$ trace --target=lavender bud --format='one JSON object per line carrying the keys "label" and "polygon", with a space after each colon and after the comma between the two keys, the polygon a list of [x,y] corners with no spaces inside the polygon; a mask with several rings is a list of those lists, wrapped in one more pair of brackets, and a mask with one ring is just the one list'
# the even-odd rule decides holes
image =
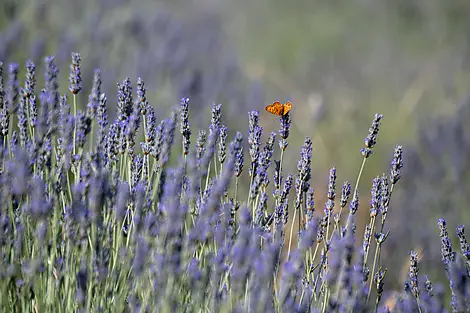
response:
{"label": "lavender bud", "polygon": [[450,239],[448,235],[446,223],[445,219],[441,218],[438,221],[438,225],[440,230],[441,244],[441,248],[442,262],[447,265],[448,264],[455,261],[455,252],[452,251],[452,245]]}
{"label": "lavender bud", "polygon": [[100,102],[102,94],[101,93],[101,83],[102,85],[101,77],[101,73],[99,69],[95,69],[94,74],[92,89],[88,98],[87,111],[86,115],[92,118],[96,115],[99,106],[102,105]]}
{"label": "lavender bud", "polygon": [[384,282],[385,275],[387,271],[388,270],[380,268],[376,273],[374,276],[374,281],[376,285],[377,291],[377,302],[379,302],[383,294],[384,288],[383,290]]}
{"label": "lavender bud", "polygon": [[227,131],[227,127],[224,125],[223,124],[220,128],[219,133],[218,152],[218,159],[221,164],[222,164],[225,162],[226,156],[226,149]]}
{"label": "lavender bud", "polygon": [[204,154],[205,150],[205,145],[207,137],[207,134],[205,130],[199,130],[196,145],[196,156],[197,160],[200,160]]}
{"label": "lavender bud", "polygon": [[22,147],[25,147],[27,143],[28,139],[27,120],[26,109],[27,111],[27,99],[22,89],[22,91],[20,100],[20,104],[18,110],[18,126],[20,134],[20,143]]}
{"label": "lavender bud", "polygon": [[311,169],[312,147],[312,142],[310,137],[306,137],[300,153],[300,159],[297,165],[298,172],[297,181],[297,201],[300,205],[300,198],[302,193],[307,191],[310,186],[309,181],[311,177]]}
{"label": "lavender bud", "polygon": [[120,121],[124,121],[128,120],[133,111],[132,88],[130,78],[126,77],[122,83],[117,83],[118,91],[117,97],[118,105],[118,118]]}
{"label": "lavender bud", "polygon": [[82,81],[81,76],[81,70],[80,65],[81,61],[81,57],[79,53],[73,52],[72,55],[72,64],[70,65],[69,82],[69,89],[72,93],[76,95],[77,94],[81,91],[82,87],[81,85]]}
{"label": "lavender bud", "polygon": [[9,115],[17,112],[18,107],[16,106],[16,102],[19,94],[18,89],[19,88],[18,77],[19,65],[15,63],[13,63],[9,65],[8,79],[8,84],[6,92],[6,100],[5,98],[6,107],[9,111]]}
{"label": "lavender bud", "polygon": [[416,251],[411,251],[409,255],[410,255],[410,271],[409,269],[410,286],[411,290],[415,298],[418,299],[419,297],[418,275],[418,255]]}
{"label": "lavender bud", "polygon": [[107,112],[107,98],[106,96],[103,92],[100,96],[98,105],[97,110],[97,114],[98,134],[98,138],[97,140],[99,147],[104,147],[105,141],[105,131],[108,124],[107,117],[108,119]]}
{"label": "lavender bud", "polygon": [[209,133],[211,133],[218,130],[220,126],[221,114],[221,104],[213,104],[212,108],[211,119],[211,123],[209,127]]}
{"label": "lavender bud", "polygon": [[249,124],[248,139],[248,143],[250,147],[249,150],[249,154],[251,158],[251,162],[252,166],[251,166],[249,175],[252,176],[256,173],[256,168],[259,152],[261,144],[262,128],[259,124],[259,111],[255,110],[249,112]]}
{"label": "lavender bud", "polygon": [[364,158],[368,158],[372,153],[372,148],[375,146],[382,118],[383,118],[383,114],[375,114],[371,127],[369,129],[369,133],[367,137],[365,139],[365,148],[361,148],[361,152],[364,157]]}
{"label": "lavender bud", "polygon": [[336,168],[334,167],[332,168],[331,168],[329,173],[328,192],[327,197],[328,199],[326,205],[326,211],[330,212],[329,215],[334,208],[335,203],[334,202],[336,195]]}
{"label": "lavender bud", "polygon": [[180,119],[180,131],[182,135],[183,139],[183,155],[187,155],[189,153],[190,141],[191,132],[189,124],[189,98],[182,98],[180,106],[181,106]]}
{"label": "lavender bud", "polygon": [[26,60],[26,75],[24,91],[23,91],[26,95],[27,99],[28,98],[34,93],[34,91],[36,84],[35,64],[30,60]]}
{"label": "lavender bud", "polygon": [[58,90],[59,86],[58,80],[59,70],[55,63],[55,58],[51,56],[45,58],[46,67],[46,71],[45,76],[46,86],[45,90],[47,93],[47,110],[41,110],[46,115],[42,115],[42,117],[46,117],[46,124],[48,127],[48,132],[50,133],[55,129],[58,110],[60,98]]}
{"label": "lavender bud", "polygon": [[403,160],[402,153],[403,155],[402,146],[397,145],[395,149],[393,158],[391,163],[391,167],[390,180],[392,184],[396,184],[399,180],[400,179],[401,169],[403,166]]}
{"label": "lavender bud", "polygon": [[147,126],[145,136],[145,141],[151,145],[149,146],[153,146],[155,143],[155,136],[157,124],[157,120],[155,116],[155,112],[153,108],[154,107],[148,106],[145,118],[147,122]]}
{"label": "lavender bud", "polygon": [[289,135],[289,131],[291,123],[290,116],[289,112],[286,114],[281,116],[280,121],[280,127],[279,134],[281,138],[279,142],[279,146],[282,151],[285,151],[288,145],[288,143],[287,139]]}
{"label": "lavender bud", "polygon": [[467,262],[468,265],[470,265],[468,262],[470,261],[470,246],[467,241],[464,231],[465,227],[462,225],[461,225],[457,227],[456,232],[457,230],[457,235],[459,239],[461,251],[464,258]]}
{"label": "lavender bud", "polygon": [[367,255],[370,245],[371,229],[371,225],[369,224],[367,224],[365,228],[363,240],[363,251],[365,255]]}
{"label": "lavender bud", "polygon": [[306,222],[307,224],[313,219],[313,215],[315,210],[314,205],[315,205],[314,194],[314,190],[311,186],[307,191],[306,196],[306,209],[304,213],[305,213],[306,218]]}
{"label": "lavender bud", "polygon": [[356,189],[353,198],[350,204],[350,214],[354,215],[357,211],[359,206],[359,193],[357,187]]}
{"label": "lavender bud", "polygon": [[3,111],[4,105],[5,89],[3,77],[3,62],[0,61],[0,112]]}
{"label": "lavender bud", "polygon": [[33,94],[31,94],[29,98],[29,117],[30,123],[33,128],[35,128],[37,121],[37,115],[38,115],[37,111],[37,107],[36,96]]}
{"label": "lavender bud", "polygon": [[371,190],[370,211],[370,216],[372,217],[377,216],[377,214],[380,208],[381,202],[381,191],[382,181],[380,177],[377,177],[373,179],[373,181]]}
{"label": "lavender bud", "polygon": [[138,99],[137,99],[139,110],[140,108],[140,114],[144,115],[145,116],[147,112],[147,109],[149,105],[146,96],[146,89],[145,84],[142,78],[139,77],[137,81],[137,95]]}
{"label": "lavender bud", "polygon": [[345,207],[349,199],[351,192],[351,184],[348,182],[350,181],[347,181],[343,183],[342,188],[342,192],[340,201],[340,205],[343,209]]}
{"label": "lavender bud", "polygon": [[235,138],[232,142],[230,146],[231,150],[231,156],[234,160],[234,174],[237,178],[238,177],[242,174],[244,160],[243,149],[242,140],[243,142],[243,135],[239,132],[237,132]]}

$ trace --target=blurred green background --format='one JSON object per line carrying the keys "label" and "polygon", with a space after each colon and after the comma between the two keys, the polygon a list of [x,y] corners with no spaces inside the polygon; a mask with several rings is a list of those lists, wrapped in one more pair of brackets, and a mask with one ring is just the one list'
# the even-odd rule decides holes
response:
{"label": "blurred green background", "polygon": [[[109,104],[115,99],[116,83],[129,75],[134,83],[139,75],[146,81],[150,103],[156,106],[158,117],[165,117],[181,96],[190,96],[193,133],[209,123],[211,105],[215,102],[223,103],[224,120],[233,135],[235,129],[247,133],[247,111],[260,109],[265,135],[278,129],[278,121],[264,111],[264,106],[276,100],[293,102],[291,134],[286,169],[295,174],[298,155],[305,136],[311,136],[314,142],[313,185],[316,189],[317,209],[321,214],[326,193],[328,169],[335,165],[338,170],[338,190],[345,179],[354,183],[361,161],[360,149],[375,112],[385,114],[374,155],[368,161],[360,187],[361,215],[360,231],[368,218],[369,189],[373,177],[388,172],[395,144],[404,145],[405,161],[402,179],[393,198],[389,225],[393,230],[383,250],[390,268],[387,283],[400,289],[406,274],[400,272],[408,258],[408,249],[421,249],[425,271],[434,279],[442,272],[437,217],[446,217],[456,250],[455,230],[458,223],[469,223],[467,162],[470,143],[468,124],[470,102],[466,100],[470,85],[469,41],[470,37],[470,2],[465,0],[446,1],[442,0],[298,0],[294,1],[268,0],[131,1],[119,0],[86,1],[58,0],[0,0],[0,60],[23,64],[28,57],[40,64],[44,56],[54,54],[61,70],[62,92],[66,92],[68,68],[71,51],[81,52],[85,89],[80,101],[85,106],[94,68],[100,67],[103,74],[103,90],[108,94]],[[38,66],[38,75],[43,75],[42,67]]]}

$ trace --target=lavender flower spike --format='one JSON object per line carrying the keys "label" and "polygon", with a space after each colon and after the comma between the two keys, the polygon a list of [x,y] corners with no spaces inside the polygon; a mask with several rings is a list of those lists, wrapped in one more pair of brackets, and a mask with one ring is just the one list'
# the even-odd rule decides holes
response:
{"label": "lavender flower spike", "polygon": [[291,125],[290,114],[288,113],[280,117],[280,127],[279,134],[281,138],[279,142],[279,146],[282,151],[285,151],[288,145],[288,143],[287,139],[289,135],[290,125]]}
{"label": "lavender flower spike", "polygon": [[183,138],[183,155],[187,155],[189,153],[191,132],[189,122],[189,98],[182,98],[181,101],[180,106],[181,110],[180,115],[180,131]]}
{"label": "lavender flower spike", "polygon": [[375,114],[371,127],[369,129],[369,133],[364,142],[365,143],[365,147],[361,149],[361,152],[364,157],[364,158],[368,158],[373,152],[372,150],[376,143],[377,138],[380,126],[381,119],[383,118],[383,114]]}
{"label": "lavender flower spike", "polygon": [[72,55],[72,64],[70,65],[69,82],[69,89],[72,93],[73,94],[77,94],[81,91],[82,87],[81,69],[80,66],[81,61],[81,57],[79,53],[73,52]]}

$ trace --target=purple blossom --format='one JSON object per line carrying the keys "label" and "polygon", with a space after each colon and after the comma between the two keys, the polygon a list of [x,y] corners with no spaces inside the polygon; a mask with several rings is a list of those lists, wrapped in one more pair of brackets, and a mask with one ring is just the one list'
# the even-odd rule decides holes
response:
{"label": "purple blossom", "polygon": [[88,98],[87,110],[86,113],[90,118],[94,118],[100,105],[100,99],[102,95],[101,90],[102,81],[101,80],[101,72],[99,69],[95,69],[94,72],[93,82],[92,89]]}
{"label": "purple blossom", "polygon": [[69,83],[69,89],[74,95],[78,94],[81,90],[82,89],[81,82],[82,84],[81,73],[81,69],[80,65],[81,61],[81,57],[79,53],[73,52],[72,55],[72,62],[70,66]]}
{"label": "purple blossom", "polygon": [[126,77],[122,83],[117,84],[118,91],[117,95],[118,103],[118,119],[121,121],[125,121],[129,118],[132,113],[133,109],[132,90],[131,81],[130,83],[130,78]]}
{"label": "purple blossom", "polygon": [[27,98],[30,98],[34,93],[35,88],[36,84],[36,72],[35,74],[36,69],[35,65],[32,60],[27,60],[26,63],[26,73],[25,84],[23,92],[24,92]]}
{"label": "purple blossom", "polygon": [[296,192],[297,196],[296,201],[296,206],[300,206],[301,197],[303,193],[307,192],[310,186],[309,181],[311,177],[311,169],[312,147],[312,142],[310,137],[306,137],[300,153],[300,159],[297,164],[298,174],[296,178]]}
{"label": "purple blossom", "polygon": [[445,219],[441,218],[439,219],[438,220],[438,225],[440,230],[441,244],[441,248],[442,262],[447,266],[450,262],[454,262],[456,257],[455,253],[452,249],[452,245],[450,239],[448,235],[446,222]]}
{"label": "purple blossom", "polygon": [[368,158],[373,152],[373,147],[375,146],[379,130],[383,116],[382,114],[375,114],[374,118],[373,119],[371,127],[369,129],[369,133],[364,142],[365,147],[361,149],[361,154],[362,154],[364,158]]}
{"label": "purple blossom", "polygon": [[401,176],[401,170],[403,166],[402,146],[397,145],[395,149],[393,158],[391,163],[391,167],[390,178],[392,184],[396,184],[399,180]]}
{"label": "purple blossom", "polygon": [[234,160],[234,174],[237,178],[238,177],[240,176],[243,170],[244,160],[243,149],[242,140],[243,142],[243,137],[241,133],[237,131],[235,138],[230,145],[230,148],[231,156]]}
{"label": "purple blossom", "polygon": [[279,142],[279,146],[282,152],[283,151],[287,149],[288,143],[287,138],[289,137],[289,133],[291,122],[289,113],[286,114],[281,116],[280,119],[280,126],[279,135],[281,138]]}
{"label": "purple blossom", "polygon": [[189,124],[189,98],[182,98],[180,106],[181,107],[180,120],[180,131],[183,138],[183,155],[187,155],[189,153],[190,141],[191,132]]}
{"label": "purple blossom", "polygon": [[336,195],[336,168],[334,167],[332,168],[331,168],[329,173],[328,188],[327,198],[328,198],[327,202],[325,206],[325,211],[326,213],[331,215],[331,213],[334,208],[335,203],[334,202]]}
{"label": "purple blossom", "polygon": [[370,215],[371,217],[375,217],[377,215],[380,208],[381,203],[381,199],[382,181],[380,177],[377,177],[373,179],[371,191],[370,210]]}

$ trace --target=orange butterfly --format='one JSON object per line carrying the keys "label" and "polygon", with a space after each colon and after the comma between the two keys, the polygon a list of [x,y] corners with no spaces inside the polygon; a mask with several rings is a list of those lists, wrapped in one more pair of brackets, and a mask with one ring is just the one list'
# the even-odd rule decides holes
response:
{"label": "orange butterfly", "polygon": [[281,103],[277,101],[265,107],[265,110],[270,113],[280,116],[286,115],[291,109],[292,107],[292,103],[290,102],[289,101],[284,104],[281,104]]}

